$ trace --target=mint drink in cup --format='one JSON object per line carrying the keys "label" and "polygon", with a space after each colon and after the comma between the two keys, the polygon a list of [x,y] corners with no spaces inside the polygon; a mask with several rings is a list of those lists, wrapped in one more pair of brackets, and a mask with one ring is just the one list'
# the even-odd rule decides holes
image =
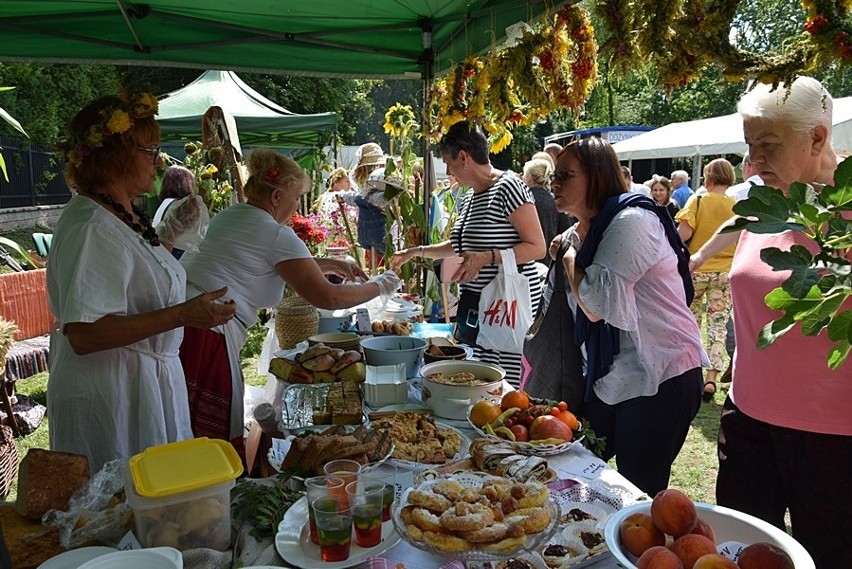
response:
{"label": "mint drink in cup", "polygon": [[324,465],[323,469],[326,476],[333,476],[342,479],[344,483],[344,488],[340,489],[341,500],[344,506],[348,506],[348,498],[345,489],[346,484],[357,481],[361,468],[361,464],[355,461],[346,459],[339,459],[330,461]]}
{"label": "mint drink in cup", "polygon": [[319,498],[312,503],[316,521],[321,559],[326,562],[344,561],[350,557],[352,531],[353,513],[352,509],[343,505],[340,498],[345,495],[345,491],[334,496],[330,495]]}
{"label": "mint drink in cup", "polygon": [[345,493],[344,484],[344,480],[336,477],[324,476],[317,476],[306,479],[304,483],[305,485],[308,504],[310,538],[313,543],[319,544],[317,529],[313,507],[313,504],[317,499],[330,497],[335,498]]}
{"label": "mint drink in cup", "polygon": [[359,479],[382,482],[385,486],[383,498],[382,521],[389,521],[391,514],[391,507],[395,498],[397,466],[388,464],[364,465]]}
{"label": "mint drink in cup", "polygon": [[347,484],[346,489],[354,523],[356,543],[359,547],[368,548],[377,546],[381,542],[382,526],[381,513],[385,484],[377,481],[361,480]]}

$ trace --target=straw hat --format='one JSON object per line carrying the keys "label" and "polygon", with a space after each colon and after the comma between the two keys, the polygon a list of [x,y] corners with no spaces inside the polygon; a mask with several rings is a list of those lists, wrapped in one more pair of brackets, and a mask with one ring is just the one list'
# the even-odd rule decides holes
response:
{"label": "straw hat", "polygon": [[378,144],[374,143],[366,143],[359,148],[356,154],[358,158],[357,168],[368,166],[384,166],[386,162],[386,157]]}
{"label": "straw hat", "polygon": [[370,173],[367,182],[367,188],[384,191],[389,187],[393,188],[398,193],[404,191],[401,180],[395,172],[386,178],[385,175],[385,168],[379,168]]}

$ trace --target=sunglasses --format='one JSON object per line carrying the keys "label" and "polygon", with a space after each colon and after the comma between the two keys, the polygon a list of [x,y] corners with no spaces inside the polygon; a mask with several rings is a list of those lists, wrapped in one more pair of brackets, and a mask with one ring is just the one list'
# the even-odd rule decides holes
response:
{"label": "sunglasses", "polygon": [[148,154],[152,156],[152,164],[156,164],[158,159],[159,159],[161,147],[159,146],[151,148],[141,147],[143,146],[138,146],[137,149],[142,152]]}
{"label": "sunglasses", "polygon": [[555,172],[549,176],[549,180],[552,185],[555,182],[563,183],[570,178],[576,176],[577,172],[570,171],[566,170],[561,170]]}

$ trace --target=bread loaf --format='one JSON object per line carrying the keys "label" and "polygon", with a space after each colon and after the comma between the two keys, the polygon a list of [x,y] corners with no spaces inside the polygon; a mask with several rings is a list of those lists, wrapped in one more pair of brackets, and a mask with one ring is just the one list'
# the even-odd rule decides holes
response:
{"label": "bread loaf", "polygon": [[70,497],[89,480],[89,465],[87,456],[70,453],[31,448],[21,463],[19,470],[16,509],[20,516],[39,521],[48,509],[67,510]]}

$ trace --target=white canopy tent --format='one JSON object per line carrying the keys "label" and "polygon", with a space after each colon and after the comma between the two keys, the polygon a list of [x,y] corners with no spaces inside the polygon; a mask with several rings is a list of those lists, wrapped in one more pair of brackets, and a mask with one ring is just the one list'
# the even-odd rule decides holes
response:
{"label": "white canopy tent", "polygon": [[[700,177],[701,157],[728,154],[744,154],[747,149],[743,136],[742,120],[738,112],[728,115],[692,121],[673,123],[612,145],[620,160],[629,160],[682,157],[698,157],[695,161],[693,179]],[[834,99],[833,113],[832,145],[837,153],[843,155],[852,155],[852,97]]]}

